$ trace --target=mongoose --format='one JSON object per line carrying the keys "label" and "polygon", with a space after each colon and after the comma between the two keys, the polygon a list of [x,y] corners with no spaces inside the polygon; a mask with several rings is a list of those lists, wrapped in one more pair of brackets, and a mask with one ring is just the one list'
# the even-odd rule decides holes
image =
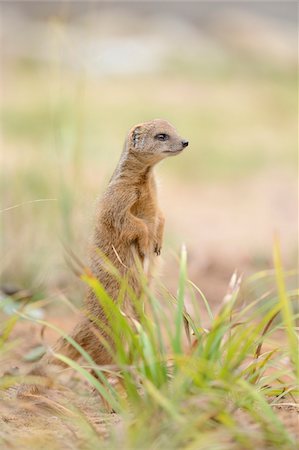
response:
{"label": "mongoose", "polygon": [[[90,256],[90,269],[92,273],[101,283],[110,297],[116,301],[119,292],[120,284],[114,275],[109,272],[103,263],[102,254],[110,261],[123,277],[130,271],[128,282],[138,298],[142,294],[136,264],[136,256],[143,267],[147,266],[147,272],[150,273],[154,258],[160,254],[163,239],[164,219],[162,212],[158,209],[155,177],[153,168],[160,161],[167,157],[177,155],[188,145],[188,141],[180,137],[173,126],[165,120],[156,119],[152,121],[136,125],[129,132],[118,164],[109,183],[108,187],[97,207],[95,225]],[[93,318],[107,324],[107,320],[99,301],[92,289],[88,289],[85,306],[88,313],[88,317],[79,322],[70,336],[86,350],[98,365],[111,364],[113,357],[101,343],[93,330]],[[60,338],[54,350],[76,360],[80,356],[76,349],[64,339]],[[41,374],[41,368],[49,363],[62,364],[49,355],[45,355],[32,374]],[[130,298],[125,297],[124,311],[132,314]],[[105,339],[109,340],[109,336],[105,335]]]}

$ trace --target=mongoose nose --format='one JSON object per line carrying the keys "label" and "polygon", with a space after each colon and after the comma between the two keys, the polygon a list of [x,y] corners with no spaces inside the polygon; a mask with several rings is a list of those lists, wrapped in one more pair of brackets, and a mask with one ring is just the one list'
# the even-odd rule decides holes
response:
{"label": "mongoose nose", "polygon": [[188,146],[189,142],[187,140],[183,140],[182,143],[182,145],[184,148]]}

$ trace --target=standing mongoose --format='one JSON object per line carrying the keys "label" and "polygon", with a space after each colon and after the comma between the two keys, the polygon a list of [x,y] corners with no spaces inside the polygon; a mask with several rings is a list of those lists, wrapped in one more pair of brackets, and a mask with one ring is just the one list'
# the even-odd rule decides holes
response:
{"label": "standing mongoose", "polygon": [[[118,271],[121,276],[128,278],[128,282],[136,297],[140,299],[141,293],[140,277],[137,267],[138,260],[149,276],[156,256],[160,254],[163,238],[164,218],[157,204],[156,182],[154,172],[154,166],[160,161],[167,157],[177,155],[188,145],[188,141],[181,138],[171,124],[164,120],[157,119],[152,121],[136,125],[129,131],[121,157],[107,188],[97,207],[95,225],[90,253],[90,269],[94,277],[98,279],[105,290],[113,300],[117,301],[120,288],[120,282],[115,275],[108,270],[104,260],[108,260]],[[94,331],[94,322],[99,321],[109,326],[100,302],[93,290],[89,287],[85,300],[86,318],[79,322],[71,334],[72,338],[90,354],[96,364],[100,365],[109,364],[113,361],[113,356],[101,342]],[[60,338],[54,348],[55,352],[63,354],[72,359],[76,359],[80,356],[77,350],[65,339]],[[47,353],[42,359],[32,374],[38,374],[42,372],[41,368],[50,363],[62,364]],[[126,314],[134,314],[129,294],[126,294],[122,308]],[[109,344],[113,347],[110,336],[101,329],[101,333]]]}

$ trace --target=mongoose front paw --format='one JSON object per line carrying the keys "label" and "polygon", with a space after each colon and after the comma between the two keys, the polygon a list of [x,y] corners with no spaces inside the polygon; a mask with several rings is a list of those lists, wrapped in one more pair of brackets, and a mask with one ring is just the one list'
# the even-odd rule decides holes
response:
{"label": "mongoose front paw", "polygon": [[138,250],[139,258],[140,256],[141,260],[145,260],[144,259],[146,255],[145,251],[140,248],[140,246],[138,246]]}
{"label": "mongoose front paw", "polygon": [[142,260],[145,258],[149,251],[148,239],[147,235],[143,235],[138,241],[137,246],[139,255]]}
{"label": "mongoose front paw", "polygon": [[154,252],[158,257],[161,253],[161,247],[157,242],[154,247]]}

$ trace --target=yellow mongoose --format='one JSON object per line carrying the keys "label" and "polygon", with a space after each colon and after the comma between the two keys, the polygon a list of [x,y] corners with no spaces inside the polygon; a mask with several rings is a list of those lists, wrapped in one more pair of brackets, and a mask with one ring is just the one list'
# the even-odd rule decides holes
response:
{"label": "yellow mongoose", "polygon": [[[140,259],[141,265],[147,265],[149,274],[155,256],[160,254],[163,236],[164,218],[157,204],[156,187],[153,169],[157,163],[167,157],[179,154],[184,148],[188,146],[188,142],[180,137],[173,126],[164,120],[158,119],[134,126],[129,133],[117,167],[102,198],[98,204],[90,260],[90,268],[92,273],[101,283],[112,299],[116,300],[118,296],[120,285],[118,280],[107,269],[100,254],[105,255],[122,276],[128,276],[129,283],[138,298],[141,292],[138,273],[136,267],[136,257]],[[96,365],[111,364],[113,358],[101,343],[93,330],[93,318],[107,324],[107,319],[93,290],[89,288],[86,298],[86,309],[89,317],[79,322],[70,336],[91,355]],[[75,360],[80,356],[76,349],[64,339],[59,339],[54,350]],[[50,356],[46,354],[32,373],[38,374],[42,372],[41,368],[50,362],[61,363]],[[130,299],[126,298],[123,307],[125,312],[130,311]],[[109,337],[101,332],[101,333],[109,343]]]}

